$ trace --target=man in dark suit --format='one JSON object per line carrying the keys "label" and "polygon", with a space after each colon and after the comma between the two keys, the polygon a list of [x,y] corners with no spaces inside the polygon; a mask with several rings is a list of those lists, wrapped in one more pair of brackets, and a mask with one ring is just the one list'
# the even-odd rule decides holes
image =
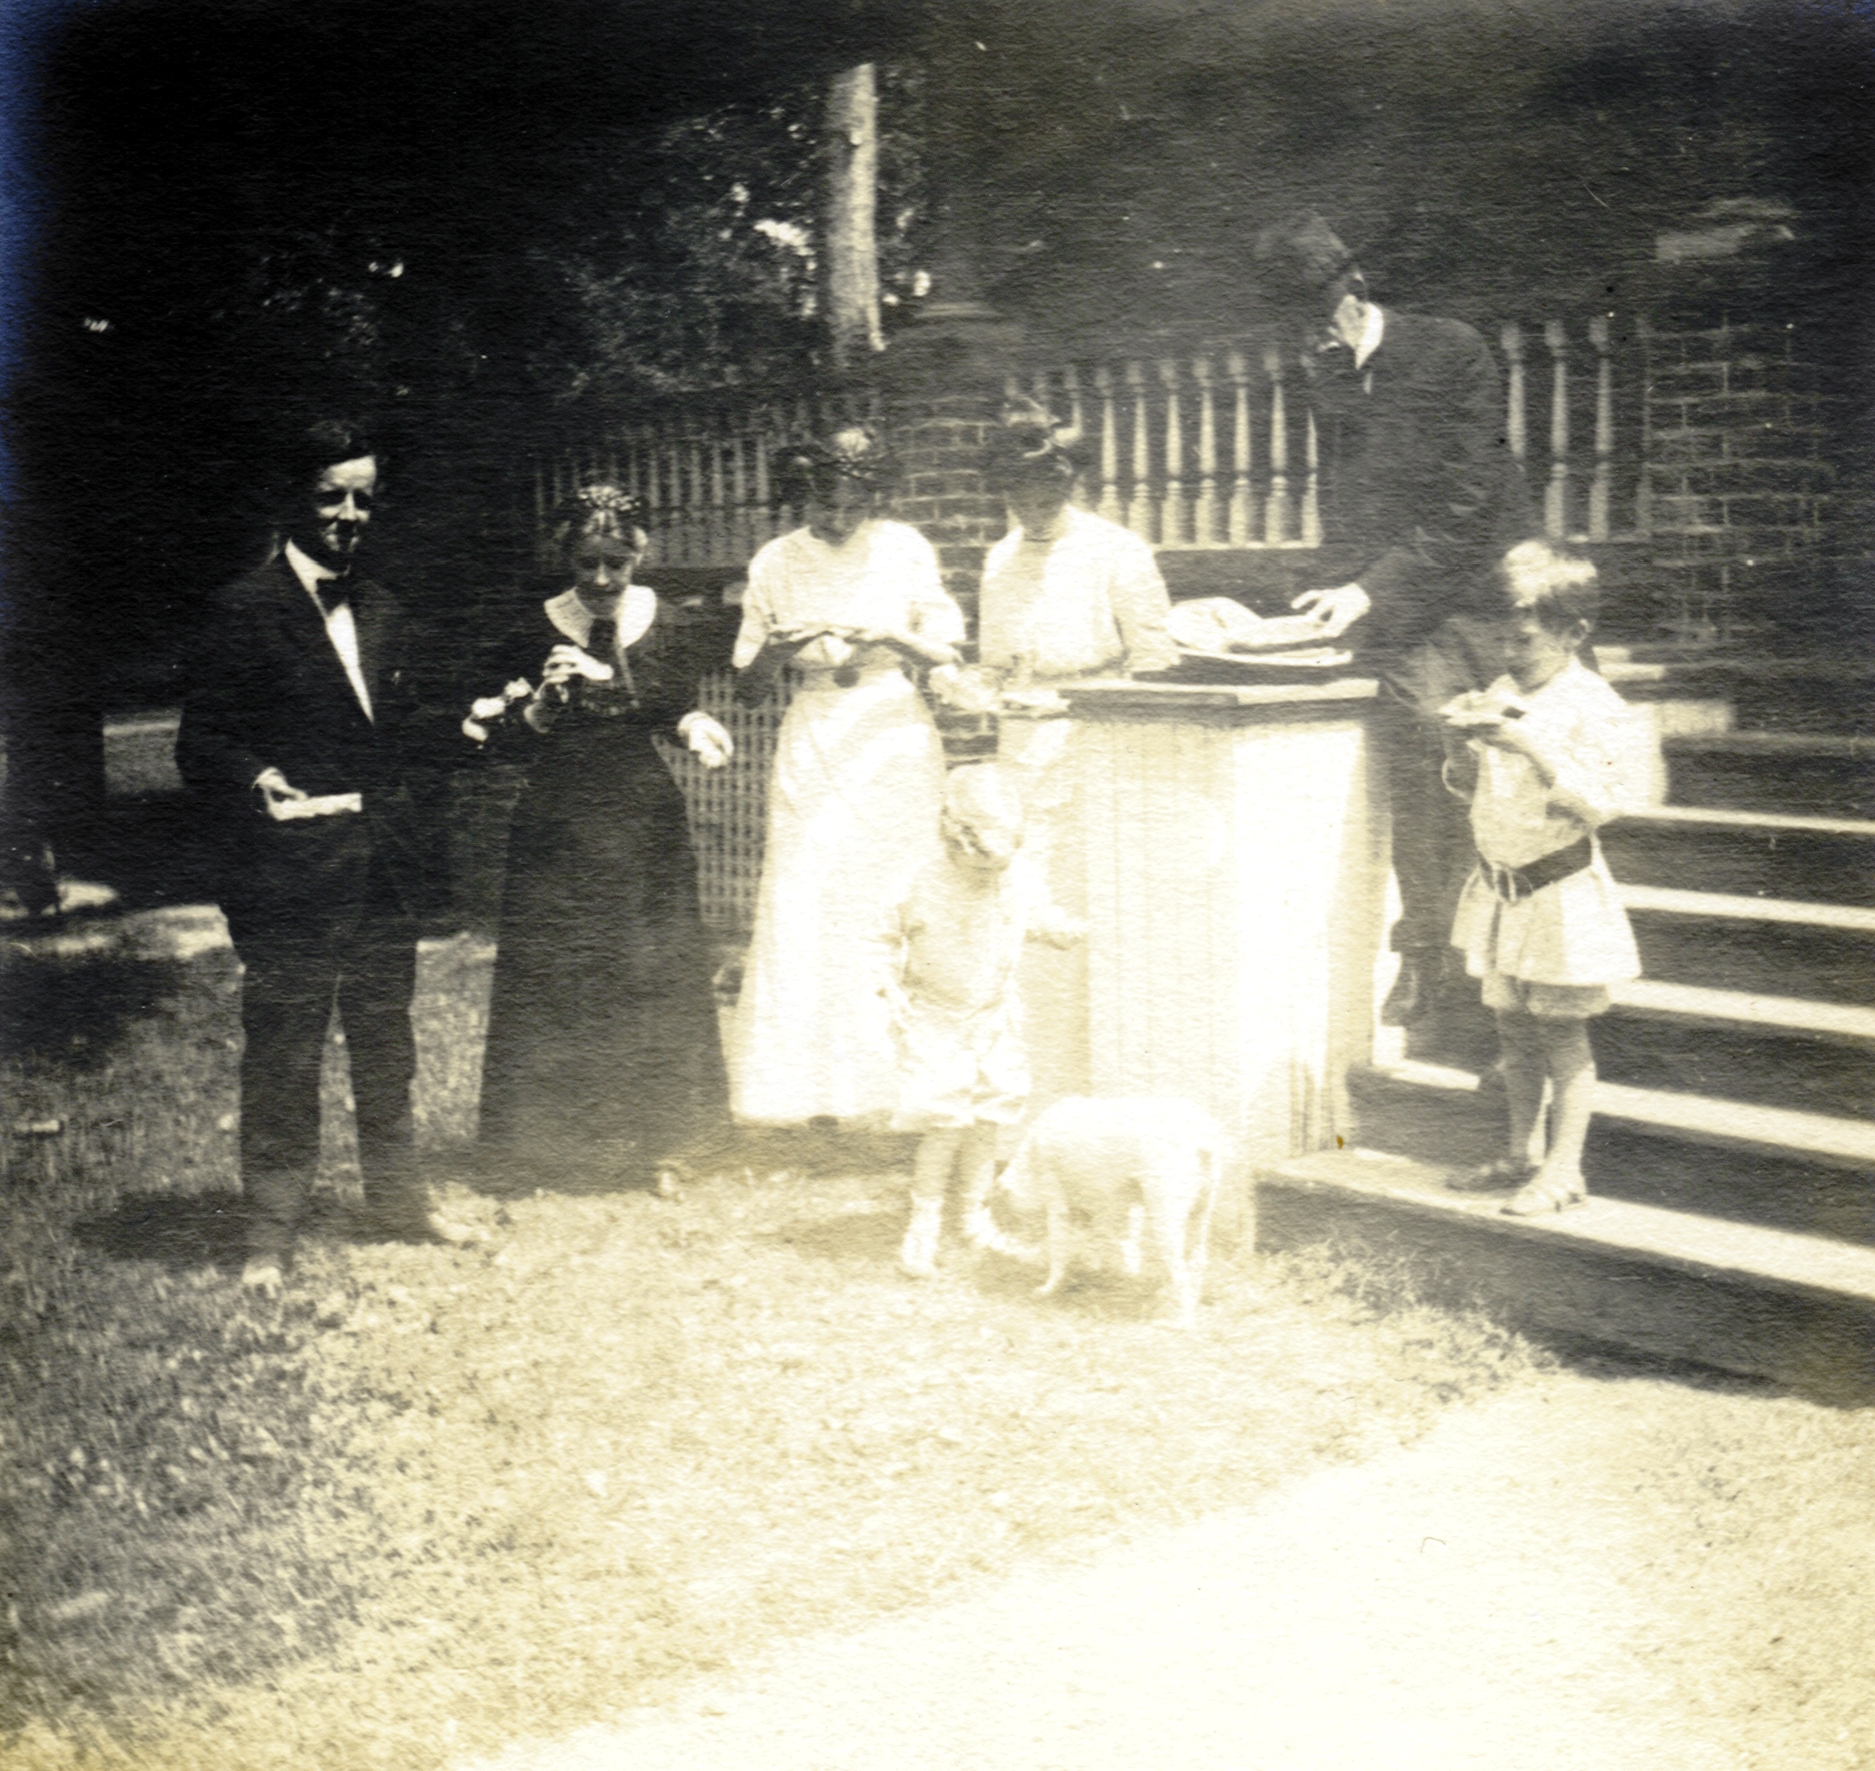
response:
{"label": "man in dark suit", "polygon": [[190,671],[177,747],[178,768],[211,827],[219,866],[218,895],[244,968],[241,1163],[250,1216],[244,1284],[278,1291],[319,1155],[321,1058],[334,1007],[346,1037],[369,1230],[391,1238],[459,1241],[463,1234],[435,1218],[411,1145],[410,1088],[416,1061],[411,1020],[417,926],[426,875],[409,778],[425,723],[397,603],[353,568],[379,484],[378,452],[358,425],[322,420],[293,437],[280,467],[280,553],[216,593]]}
{"label": "man in dark suit", "polygon": [[1382,684],[1380,738],[1391,799],[1394,863],[1403,909],[1392,936],[1402,967],[1381,1013],[1389,1024],[1412,1024],[1439,1006],[1457,897],[1474,859],[1465,806],[1444,791],[1437,710],[1456,694],[1485,685],[1503,670],[1486,614],[1494,566],[1511,546],[1533,533],[1534,516],[1521,468],[1507,446],[1499,371],[1483,338],[1467,324],[1397,311],[1370,301],[1354,256],[1318,216],[1308,215],[1263,231],[1255,244],[1264,292],[1300,351],[1320,443],[1324,540],[1354,544],[1367,562],[1352,582],[1304,592],[1295,607],[1314,614],[1325,639],[1345,635]]}

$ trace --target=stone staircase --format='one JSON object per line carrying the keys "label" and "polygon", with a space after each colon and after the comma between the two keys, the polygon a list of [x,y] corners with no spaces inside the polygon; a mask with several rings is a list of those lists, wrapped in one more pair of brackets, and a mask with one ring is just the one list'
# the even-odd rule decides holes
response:
{"label": "stone staircase", "polygon": [[1875,752],[1867,668],[1604,654],[1603,669],[1630,700],[1655,706],[1668,765],[1668,803],[1608,828],[1603,841],[1635,926],[1646,976],[1615,992],[1616,1007],[1593,1028],[1600,1083],[1586,1165],[1595,1197],[1584,1207],[1550,1220],[1507,1220],[1498,1204],[1446,1192],[1445,1174],[1495,1154],[1502,1136],[1502,1097],[1491,1074],[1408,1058],[1379,1061],[1352,1077],[1357,1147],[1287,1162],[1260,1178],[1260,1241],[1276,1246],[1341,1232],[1409,1257],[1429,1290],[1490,1306],[1537,1327],[1859,1397],[1875,1388]]}

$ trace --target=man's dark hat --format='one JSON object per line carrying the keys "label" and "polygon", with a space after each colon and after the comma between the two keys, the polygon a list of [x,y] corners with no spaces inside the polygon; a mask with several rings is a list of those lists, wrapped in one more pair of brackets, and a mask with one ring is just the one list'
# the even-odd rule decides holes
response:
{"label": "man's dark hat", "polygon": [[1252,247],[1258,282],[1267,297],[1284,305],[1314,298],[1356,269],[1354,255],[1318,213],[1303,212],[1261,229]]}

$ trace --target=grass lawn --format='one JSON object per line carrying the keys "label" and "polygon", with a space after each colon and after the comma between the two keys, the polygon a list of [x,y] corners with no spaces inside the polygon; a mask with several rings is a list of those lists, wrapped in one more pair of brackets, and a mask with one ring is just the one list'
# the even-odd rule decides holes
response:
{"label": "grass lawn", "polygon": [[[1218,1250],[1201,1331],[1185,1337],[1149,1325],[1146,1294],[1116,1276],[1038,1306],[1031,1273],[986,1257],[918,1287],[892,1272],[907,1183],[900,1146],[757,1147],[673,1206],[639,1193],[539,1191],[498,1200],[455,1185],[449,1204],[493,1232],[484,1250],[355,1245],[317,1226],[278,1305],[241,1293],[232,1191],[238,979],[211,926],[171,915],[107,923],[91,947],[12,953],[0,982],[13,1012],[4,1063],[8,1176],[0,1197],[4,1617],[0,1619],[0,1761],[11,1767],[423,1767],[618,1713],[782,1639],[953,1593],[1036,1555],[1080,1556],[1139,1530],[1250,1499],[1279,1480],[1419,1434],[1445,1405],[1526,1373],[1530,1349],[1484,1322],[1379,1299],[1357,1266]],[[470,1130],[487,954],[459,944],[427,953],[420,1007],[422,1136],[440,1150]],[[333,1199],[355,1183],[342,1137],[326,1152]]]}

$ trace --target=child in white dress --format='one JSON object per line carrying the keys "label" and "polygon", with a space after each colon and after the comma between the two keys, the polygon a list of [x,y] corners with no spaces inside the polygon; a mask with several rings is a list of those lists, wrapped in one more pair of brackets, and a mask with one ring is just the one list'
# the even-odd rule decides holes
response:
{"label": "child in white dress", "polygon": [[886,995],[898,1049],[898,1102],[893,1128],[922,1133],[915,1160],[912,1217],[899,1254],[900,1269],[912,1277],[934,1277],[944,1199],[953,1171],[963,1178],[966,1232],[974,1243],[995,1240],[986,1202],[993,1177],[997,1130],[1020,1119],[1030,1086],[1015,974],[1026,940],[1042,940],[1063,948],[1083,938],[1083,926],[1048,903],[1038,878],[1018,859],[1024,823],[1021,800],[995,765],[970,765],[949,773],[940,824],[944,852],[918,870],[879,934],[889,955]]}
{"label": "child in white dress", "polygon": [[[1598,613],[1594,564],[1541,540],[1512,548],[1499,567],[1507,674],[1443,709],[1447,789],[1469,801],[1478,862],[1461,895],[1452,934],[1499,1025],[1509,1118],[1506,1155],[1448,1183],[1458,1191],[1516,1188],[1504,1211],[1522,1216],[1561,1211],[1587,1198],[1581,1167],[1596,1078],[1587,1020],[1610,1007],[1609,987],[1640,975],[1635,939],[1595,834],[1600,825],[1647,802],[1651,755],[1644,728],[1616,692],[1578,658]],[[1550,1099],[1547,1141],[1539,1140],[1546,1088]]]}

